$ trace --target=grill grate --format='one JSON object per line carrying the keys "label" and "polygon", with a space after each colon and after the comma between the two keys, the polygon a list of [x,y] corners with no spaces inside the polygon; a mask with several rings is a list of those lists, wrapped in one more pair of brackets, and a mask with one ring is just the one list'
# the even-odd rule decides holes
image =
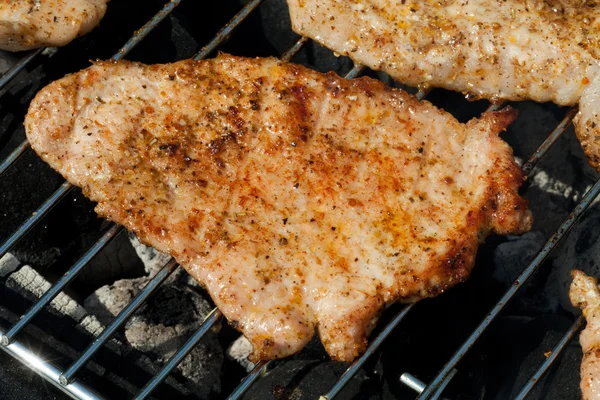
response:
{"label": "grill grate", "polygon": [[517,292],[538,268],[568,231],[572,228],[579,218],[597,196],[600,192],[600,180],[598,180],[590,190],[585,195],[569,216],[551,237],[532,261],[519,276],[511,287],[502,297],[485,318],[447,363],[435,378],[431,384],[422,392],[418,398],[420,400],[428,399],[448,374],[466,354],[469,350],[504,308],[517,293]]}
{"label": "grill grate", "polygon": [[[19,321],[6,332],[0,329],[0,347],[72,397],[84,399],[101,399],[100,395],[74,378],[77,373],[90,359],[177,268],[176,262],[172,260],[164,266],[142,290],[66,371],[61,371],[18,341],[16,337],[85,267],[89,261],[124,229],[112,223],[102,236],[33,306]],[[474,344],[537,269],[590,205],[600,192],[600,179],[584,195],[581,201],[553,235],[484,319],[455,353],[428,386],[407,373],[400,379],[420,394],[419,399],[438,398],[457,371],[456,366]],[[211,328],[221,320],[222,314],[215,308],[207,317],[201,326],[137,395],[135,399],[145,399],[165,379]],[[333,399],[374,353],[380,345],[415,306],[411,304],[404,307],[371,342],[365,354],[353,362],[347,370],[321,399]],[[73,188],[71,184],[64,182],[0,247],[0,259]],[[251,0],[217,33],[213,39],[193,57],[197,60],[205,58],[219,47],[248,16],[261,4],[264,0]],[[581,316],[565,334],[545,361],[522,389],[517,398],[524,399],[585,322]],[[133,35],[112,58],[117,59],[123,58],[180,4],[182,0],[171,0],[145,25]],[[573,107],[527,161],[523,165],[523,170],[527,176],[569,126],[577,110]],[[259,362],[230,395],[230,399],[239,399],[253,383],[265,373],[271,362]],[[39,49],[28,53],[0,78],[0,90],[45,50]],[[0,165],[0,176],[30,147],[25,140]],[[301,37],[281,58],[287,61],[291,60],[309,40]],[[362,66],[356,65],[347,73],[346,78],[355,78],[365,70]],[[418,91],[417,96],[421,101],[428,93],[424,91]],[[488,110],[500,109],[501,105],[491,105]]]}
{"label": "grill grate", "polygon": [[548,370],[554,362],[584,324],[584,317],[580,316],[561,339],[543,364],[538,369],[529,380],[516,397],[515,400],[523,400],[528,395],[535,385]]}

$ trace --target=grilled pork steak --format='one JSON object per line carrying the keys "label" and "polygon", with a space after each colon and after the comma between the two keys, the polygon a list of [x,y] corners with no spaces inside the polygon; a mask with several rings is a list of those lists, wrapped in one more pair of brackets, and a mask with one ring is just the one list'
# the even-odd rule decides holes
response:
{"label": "grilled pork steak", "polygon": [[580,110],[575,119],[576,133],[591,164],[600,171],[600,3],[586,0],[428,0],[424,1],[368,0],[288,0],[294,30],[298,33],[310,37],[340,54],[349,56],[358,63],[386,72],[398,81],[412,86],[445,88],[492,100],[533,100],[541,102],[551,101],[561,105],[580,105]]}
{"label": "grilled pork steak", "polygon": [[77,37],[89,32],[96,26],[105,14],[107,0],[0,0],[0,50],[19,51],[48,46],[52,47],[66,45]]}
{"label": "grilled pork steak", "polygon": [[273,59],[250,59],[222,55],[213,60],[149,66],[130,62],[101,62],[55,82],[43,89],[32,102],[25,124],[30,145],[47,162],[97,203],[97,212],[135,232],[144,242],[172,255],[205,287],[228,320],[254,344],[254,360],[284,357],[302,349],[317,329],[328,353],[337,360],[352,360],[366,348],[367,336],[384,306],[397,301],[410,302],[436,295],[469,277],[478,244],[491,230],[501,234],[526,232],[533,222],[525,201],[516,194],[523,178],[510,149],[497,135],[516,117],[513,109],[486,115],[462,125],[450,115],[402,91],[391,89],[369,77],[348,81],[332,73],[323,74]]}
{"label": "grilled pork steak", "polygon": [[583,400],[596,400],[600,399],[600,290],[596,279],[587,275],[579,270],[573,270],[572,273],[573,280],[570,287],[569,294],[570,299],[573,306],[581,308],[584,316],[587,321],[587,325],[580,335],[580,343],[584,354],[581,365],[581,381],[580,385]]}

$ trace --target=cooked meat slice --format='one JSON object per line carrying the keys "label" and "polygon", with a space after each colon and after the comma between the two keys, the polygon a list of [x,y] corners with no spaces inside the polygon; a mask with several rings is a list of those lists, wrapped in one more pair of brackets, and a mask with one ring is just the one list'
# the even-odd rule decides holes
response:
{"label": "cooked meat slice", "polygon": [[588,276],[579,270],[573,270],[572,273],[573,280],[570,288],[569,295],[572,305],[581,308],[587,321],[587,325],[580,335],[580,343],[584,354],[581,366],[581,382],[580,384],[583,400],[596,400],[600,399],[600,291],[596,279]]}
{"label": "cooked meat slice", "polygon": [[97,25],[104,15],[108,0],[1,0],[0,5],[0,50],[19,51],[48,46],[53,47],[66,45],[77,37],[89,32]]}
{"label": "cooked meat slice", "polygon": [[478,243],[491,231],[503,234],[525,232],[532,222],[526,202],[516,194],[523,178],[510,149],[497,135],[516,117],[513,110],[487,114],[464,125],[428,103],[371,79],[345,80],[332,73],[322,74],[274,59],[249,59],[222,55],[213,60],[148,66],[129,62],[101,62],[49,85],[35,97],[26,119],[27,134],[33,148],[47,162],[98,204],[96,212],[133,230],[145,242],[174,256],[208,291],[228,320],[254,344],[254,359],[281,358],[302,349],[317,329],[328,353],[338,360],[351,360],[365,349],[367,337],[383,307],[396,301],[411,302],[436,295],[467,278],[472,267]]}
{"label": "cooked meat slice", "polygon": [[600,105],[597,100],[600,89],[600,3],[586,0],[506,0],[500,1],[478,0],[405,0],[288,0],[294,30],[368,67],[386,72],[399,82],[420,87],[441,87],[488,99],[551,101],[561,105],[575,105],[581,100],[580,111],[575,121],[577,134],[591,163],[596,169],[600,169]]}

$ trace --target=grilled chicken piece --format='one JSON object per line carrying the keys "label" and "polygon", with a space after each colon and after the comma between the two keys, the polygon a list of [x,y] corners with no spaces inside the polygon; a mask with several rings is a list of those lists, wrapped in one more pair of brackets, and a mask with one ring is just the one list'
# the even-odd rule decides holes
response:
{"label": "grilled chicken piece", "polygon": [[25,124],[30,145],[47,162],[97,203],[98,214],[126,226],[145,242],[172,255],[204,286],[231,324],[253,342],[253,360],[284,357],[302,349],[317,329],[328,353],[335,359],[350,361],[366,349],[367,337],[383,307],[397,301],[412,302],[435,295],[468,278],[479,242],[491,231],[503,234],[527,232],[532,221],[526,202],[516,192],[524,179],[510,148],[497,135],[516,117],[513,109],[486,115],[462,125],[450,115],[402,91],[391,89],[372,79],[345,80],[332,73],[322,74],[274,59],[249,59],[223,55],[213,60],[148,66],[129,62],[102,62],[55,82],[43,89],[32,102]]}
{"label": "grilled chicken piece", "polygon": [[311,38],[335,51],[373,69],[384,71],[398,81],[409,85],[423,87],[440,87],[491,100],[533,100],[541,102],[551,101],[561,105],[581,105],[575,120],[576,133],[591,164],[600,171],[600,3],[588,0],[356,0],[288,0],[293,28],[298,33]]}
{"label": "grilled chicken piece", "polygon": [[587,325],[580,335],[580,343],[584,354],[581,366],[581,382],[580,384],[583,400],[600,400],[600,290],[596,279],[588,276],[584,273],[578,270],[573,270],[571,274],[573,278],[569,293],[570,300],[573,306],[581,308],[587,321]]}
{"label": "grilled chicken piece", "polygon": [[48,46],[50,47],[63,46],[67,44],[77,37],[87,33],[93,29],[105,15],[107,0],[0,0],[0,50],[19,51]]}

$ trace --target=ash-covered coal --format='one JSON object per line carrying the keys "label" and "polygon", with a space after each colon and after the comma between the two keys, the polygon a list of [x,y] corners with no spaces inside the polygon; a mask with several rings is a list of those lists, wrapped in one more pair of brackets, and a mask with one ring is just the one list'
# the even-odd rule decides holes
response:
{"label": "ash-covered coal", "polygon": [[[200,326],[213,307],[204,297],[202,288],[180,267],[159,288],[155,293],[127,323],[124,329],[124,336],[127,344],[150,357],[159,364],[167,362],[175,353]],[[140,243],[136,238],[132,237],[132,242],[144,261],[148,275],[140,278],[119,280],[97,290],[85,300],[84,307],[104,324],[108,324],[122,309],[126,307],[159,269],[163,267],[170,258]],[[212,398],[222,392],[220,378],[223,366],[223,352],[216,332],[209,332],[176,369],[187,381],[187,386],[193,388],[193,392],[201,398]]]}
{"label": "ash-covered coal", "polygon": [[226,357],[231,360],[239,364],[246,372],[250,372],[255,366],[255,363],[251,362],[248,358],[252,351],[252,344],[242,334],[226,349]]}

